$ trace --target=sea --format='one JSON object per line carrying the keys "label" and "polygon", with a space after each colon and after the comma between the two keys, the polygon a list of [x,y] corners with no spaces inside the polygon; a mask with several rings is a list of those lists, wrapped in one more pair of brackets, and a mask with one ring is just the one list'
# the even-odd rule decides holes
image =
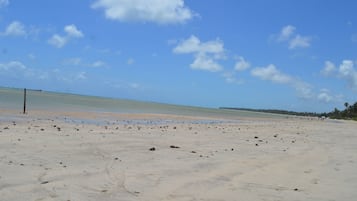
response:
{"label": "sea", "polygon": [[[53,92],[38,90],[34,90],[26,89],[26,111],[36,110],[61,111],[79,111],[100,112],[123,113],[130,114],[135,113],[144,114],[148,113],[155,114],[163,114],[180,115],[205,117],[224,118],[237,119],[241,117],[275,118],[286,118],[286,115],[281,115],[248,111],[211,108],[189,106],[150,102],[122,99],[101,97],[64,93]],[[24,101],[24,89],[10,88],[0,87],[0,109],[9,109],[23,111]]]}

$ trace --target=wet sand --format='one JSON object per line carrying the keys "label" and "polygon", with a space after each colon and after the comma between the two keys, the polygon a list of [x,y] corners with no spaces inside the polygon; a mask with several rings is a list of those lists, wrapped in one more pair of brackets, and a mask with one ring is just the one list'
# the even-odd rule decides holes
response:
{"label": "wet sand", "polygon": [[25,200],[91,201],[100,200],[143,200],[147,201],[168,200],[232,200],[252,201],[259,200],[283,201],[290,200],[354,200],[357,196],[357,123],[350,121],[321,120],[301,118],[249,118],[239,117],[235,119],[192,117],[152,114],[128,114],[61,112],[36,111],[26,115],[10,110],[0,110],[0,200],[20,201]]}

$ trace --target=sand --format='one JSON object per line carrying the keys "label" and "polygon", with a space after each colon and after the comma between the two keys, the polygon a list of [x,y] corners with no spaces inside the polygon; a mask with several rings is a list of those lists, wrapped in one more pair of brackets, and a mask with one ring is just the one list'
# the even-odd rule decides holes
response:
{"label": "sand", "polygon": [[297,200],[332,201],[355,200],[357,196],[357,123],[352,121],[322,120],[301,118],[247,118],[239,117],[235,120],[150,114],[126,114],[62,112],[52,112],[38,111],[25,115],[20,114],[16,111],[2,110],[0,117],[0,200],[22,201],[27,200],[85,201],[138,200],[152,201],[163,200],[191,201],[195,200],[206,201],[234,201],[238,200],[247,201],[265,200],[278,201]]}

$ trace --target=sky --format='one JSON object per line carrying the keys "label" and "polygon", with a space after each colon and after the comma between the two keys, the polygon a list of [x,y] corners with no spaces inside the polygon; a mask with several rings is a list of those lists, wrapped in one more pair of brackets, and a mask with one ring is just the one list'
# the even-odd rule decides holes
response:
{"label": "sky", "polygon": [[357,1],[351,0],[208,0],[204,1],[192,0],[45,0],[26,1],[22,0],[0,0],[0,86],[20,88],[28,88],[70,93],[205,107],[234,107],[264,109],[278,109],[314,112],[329,112],[336,108],[343,109],[345,101],[351,104],[357,101]]}

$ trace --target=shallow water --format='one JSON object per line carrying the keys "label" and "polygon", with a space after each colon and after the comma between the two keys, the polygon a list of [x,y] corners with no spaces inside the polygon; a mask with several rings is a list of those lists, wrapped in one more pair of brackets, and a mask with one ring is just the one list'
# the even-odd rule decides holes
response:
{"label": "shallow water", "polygon": [[[194,116],[231,118],[248,117],[284,118],[287,116],[271,114],[246,111],[230,110],[224,110],[220,109],[186,106],[148,102],[121,99],[117,99],[89,96],[70,94],[41,91],[35,91],[27,90],[27,111],[31,111],[33,109],[61,111],[79,111],[102,112],[125,113],[145,113],[166,114],[181,115]],[[0,109],[18,109],[20,113],[23,109],[23,103],[24,93],[23,89],[0,88]]]}

